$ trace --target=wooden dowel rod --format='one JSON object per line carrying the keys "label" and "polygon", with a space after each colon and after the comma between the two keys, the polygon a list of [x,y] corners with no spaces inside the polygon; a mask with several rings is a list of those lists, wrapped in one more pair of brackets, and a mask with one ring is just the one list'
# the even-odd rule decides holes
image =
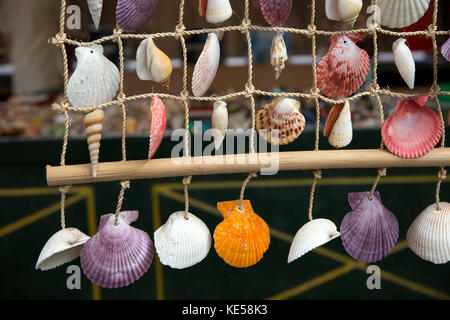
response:
{"label": "wooden dowel rod", "polygon": [[426,155],[415,159],[403,159],[396,156],[387,151],[373,150],[341,150],[285,152],[275,153],[247,154],[220,156],[196,157],[188,158],[142,160],[110,162],[99,163],[97,177],[93,179],[90,164],[71,165],[65,166],[46,166],[48,186],[55,186],[79,184],[98,182],[130,180],[186,176],[256,172],[273,169],[274,173],[278,171],[350,168],[420,167],[433,167],[450,166],[450,148],[436,148]]}

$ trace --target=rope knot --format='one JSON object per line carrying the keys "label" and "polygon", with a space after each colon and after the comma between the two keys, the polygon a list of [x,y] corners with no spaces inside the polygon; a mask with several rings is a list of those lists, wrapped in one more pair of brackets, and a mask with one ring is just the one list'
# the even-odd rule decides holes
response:
{"label": "rope knot", "polygon": [[315,33],[317,29],[315,25],[308,25],[307,31],[308,29],[309,33],[309,36],[313,36]]}
{"label": "rope knot", "polygon": [[245,85],[246,95],[248,97],[250,97],[252,94],[255,88],[254,87],[252,83],[248,83]]}
{"label": "rope knot", "polygon": [[251,23],[250,19],[246,18],[242,20],[241,27],[243,30],[240,32],[245,33],[247,29],[248,30],[251,24]]}
{"label": "rope knot", "polygon": [[125,102],[126,96],[123,92],[119,93],[117,96],[117,100],[122,104]]}
{"label": "rope knot", "polygon": [[372,83],[370,87],[371,96],[372,95],[377,95],[379,90],[380,90],[380,85],[379,87],[378,83]]}
{"label": "rope knot", "polygon": [[314,177],[316,180],[320,180],[322,177],[322,171],[320,170],[315,170],[314,173]]}
{"label": "rope knot", "polygon": [[184,24],[180,24],[176,25],[175,31],[178,35],[182,35],[186,28],[185,28]]}
{"label": "rope knot", "polygon": [[69,191],[71,187],[71,185],[67,185],[69,186],[63,186],[59,187],[59,189],[60,193],[65,194],[67,194]]}
{"label": "rope knot", "polygon": [[312,94],[313,98],[318,96],[320,92],[320,89],[318,88],[311,88],[310,90],[311,96]]}
{"label": "rope knot", "polygon": [[438,173],[438,176],[440,180],[445,180],[447,178],[446,173],[447,175],[447,171],[445,169],[441,169]]}
{"label": "rope knot", "polygon": [[381,168],[379,169],[378,170],[378,174],[381,178],[382,177],[386,176],[387,172],[387,169],[385,168]]}
{"label": "rope knot", "polygon": [[187,101],[188,99],[189,94],[187,90],[185,89],[184,89],[180,92],[180,96],[183,101]]}
{"label": "rope knot", "polygon": [[430,38],[434,36],[435,36],[435,35],[437,28],[435,25],[431,24],[430,24],[427,29],[426,37]]}
{"label": "rope knot", "polygon": [[59,33],[58,33],[53,37],[48,40],[49,42],[50,43],[55,45],[64,44],[64,42],[67,38],[66,34],[61,32]]}
{"label": "rope knot", "polygon": [[192,177],[193,176],[188,176],[184,177],[182,181],[184,185],[189,185],[191,183]]}
{"label": "rope knot", "polygon": [[130,181],[126,180],[125,181],[121,181],[121,183],[120,183],[122,188],[125,189],[131,188],[130,187]]}
{"label": "rope knot", "polygon": [[62,113],[69,107],[69,104],[66,102],[63,102],[59,103],[53,103],[52,105],[52,109],[55,110],[56,110]]}
{"label": "rope knot", "polygon": [[437,84],[433,84],[431,88],[430,89],[430,98],[434,99],[438,99],[437,98],[440,93],[440,88]]}
{"label": "rope knot", "polygon": [[117,27],[113,29],[113,36],[116,38],[120,37],[122,34],[123,30],[121,28]]}

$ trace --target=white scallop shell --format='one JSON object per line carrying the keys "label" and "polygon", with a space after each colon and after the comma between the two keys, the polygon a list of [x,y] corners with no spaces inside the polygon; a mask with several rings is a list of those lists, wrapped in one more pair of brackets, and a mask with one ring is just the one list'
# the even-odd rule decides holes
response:
{"label": "white scallop shell", "polygon": [[270,57],[271,66],[273,66],[275,70],[275,79],[277,80],[279,77],[282,71],[285,67],[285,63],[288,59],[287,51],[285,43],[283,37],[283,32],[278,32],[274,38],[272,42]]}
{"label": "white scallop shell", "polygon": [[103,0],[87,0],[88,7],[93,21],[96,28],[97,29],[98,29],[100,22],[101,15],[102,11],[103,4]]}
{"label": "white scallop shell", "polygon": [[334,124],[332,129],[328,137],[329,144],[337,148],[342,148],[347,146],[351,143],[352,139],[352,135],[353,133],[351,116],[350,105],[348,100],[346,100],[344,106],[339,115],[339,116]]}
{"label": "white scallop shell", "polygon": [[438,264],[447,263],[450,259],[450,203],[444,202],[440,202],[441,211],[438,211],[435,203],[429,206],[419,214],[408,229],[406,239],[410,249],[423,259]]}
{"label": "white scallop shell", "polygon": [[415,75],[415,63],[410,49],[406,44],[406,39],[402,38],[398,38],[393,44],[393,48],[395,63],[400,74],[410,89],[414,89]]}
{"label": "white scallop shell", "polygon": [[328,19],[336,21],[342,21],[347,22],[354,23],[357,18],[358,17],[363,5],[362,0],[326,0],[325,7],[325,12]]}
{"label": "white scallop shell", "polygon": [[214,104],[214,110],[211,117],[213,133],[212,134],[214,140],[214,144],[216,151],[220,146],[225,137],[228,124],[228,117],[227,104],[222,101],[216,101]]}
{"label": "white scallop shell", "polygon": [[204,222],[190,212],[185,220],[185,211],[179,211],[171,214],[166,223],[156,230],[154,235],[156,251],[162,264],[167,265],[173,268],[180,269],[187,268],[196,264],[203,260],[209,252],[211,245],[211,234]]}
{"label": "white scallop shell", "polygon": [[203,96],[207,91],[212,83],[216,75],[220,60],[220,47],[218,39],[216,33],[210,33],[206,41],[202,52],[194,68],[192,80],[192,89],[194,96],[199,97]]}
{"label": "white scallop shell", "polygon": [[326,243],[340,235],[335,224],[331,221],[327,219],[319,218],[310,221],[301,227],[296,234],[292,242],[289,253],[288,258],[288,263],[289,263],[299,258],[308,252]]}
{"label": "white scallop shell", "polygon": [[429,8],[430,0],[378,0],[377,4],[380,10],[381,25],[386,26],[392,28],[403,28],[411,25],[415,23],[422,17],[423,17],[428,8]]}
{"label": "white scallop shell", "polygon": [[229,0],[208,0],[208,2],[206,12],[206,18],[207,22],[215,24],[219,24],[227,20],[231,17],[232,13],[232,9]]}
{"label": "white scallop shell", "polygon": [[72,75],[69,80],[67,90],[67,97],[70,103],[74,107],[84,108],[98,105],[110,102],[114,97],[119,89],[120,79],[119,71],[117,67],[103,55],[103,47],[100,45],[93,45],[89,47],[76,47],[75,52],[77,59],[77,65]]}
{"label": "white scallop shell", "polygon": [[69,227],[70,228],[61,229],[51,237],[48,240],[41,251],[36,264],[36,269],[47,270],[55,268],[63,264],[71,261],[79,257],[81,251],[83,246],[90,238],[90,237],[75,228]]}

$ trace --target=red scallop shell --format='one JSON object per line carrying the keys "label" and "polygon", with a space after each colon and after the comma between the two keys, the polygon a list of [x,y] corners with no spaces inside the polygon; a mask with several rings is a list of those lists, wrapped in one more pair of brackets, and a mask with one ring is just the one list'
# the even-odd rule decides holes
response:
{"label": "red scallop shell", "polygon": [[433,149],[440,139],[442,134],[442,122],[440,117],[425,105],[430,95],[426,94],[410,99],[402,99],[398,101],[397,106],[394,112],[384,123],[381,130],[382,138],[384,143],[388,149],[390,151],[397,156],[404,158],[415,158],[423,156]]}
{"label": "red scallop shell", "polygon": [[273,26],[277,26],[278,27],[284,25],[288,19],[290,15],[292,7],[292,0],[260,0],[260,4],[263,15],[266,21]]}
{"label": "red scallop shell", "polygon": [[321,59],[317,67],[317,80],[319,89],[326,95],[333,98],[343,98],[349,96],[359,89],[364,82],[368,74],[370,67],[370,60],[366,51],[358,47],[355,42],[362,40],[365,36],[361,34],[356,34],[352,35],[333,36],[331,39],[331,45],[329,50],[325,56]]}

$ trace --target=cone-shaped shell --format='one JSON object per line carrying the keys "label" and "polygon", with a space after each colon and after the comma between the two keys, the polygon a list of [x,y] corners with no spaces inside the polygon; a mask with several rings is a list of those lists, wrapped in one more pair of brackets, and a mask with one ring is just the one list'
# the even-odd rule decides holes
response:
{"label": "cone-shaped shell", "polygon": [[51,237],[49,239],[44,246],[38,258],[36,265],[36,269],[47,270],[55,268],[63,264],[71,261],[79,257],[83,245],[91,238],[75,228],[70,227],[60,230]]}
{"label": "cone-shaped shell", "polygon": [[213,130],[212,135],[213,136],[215,149],[218,150],[223,141],[225,137],[228,124],[228,115],[227,104],[222,101],[216,101],[214,104],[214,110],[211,117],[212,127]]}
{"label": "cone-shaped shell", "polygon": [[85,108],[102,104],[112,101],[116,94],[119,88],[120,80],[119,71],[117,67],[103,55],[103,49],[102,45],[93,45],[90,47],[76,47],[75,52],[77,60],[77,64],[75,69],[69,80],[67,90],[67,96],[68,100],[73,107]]}
{"label": "cone-shaped shell", "polygon": [[211,234],[204,222],[188,211],[187,218],[184,211],[179,211],[171,214],[166,223],[156,230],[154,235],[156,251],[162,264],[178,269],[188,268],[202,261],[208,255],[211,245]]}
{"label": "cone-shaped shell", "polygon": [[204,16],[206,15],[206,11],[208,3],[208,0],[199,0],[199,4],[198,9],[199,15],[203,17]]}
{"label": "cone-shaped shell", "polygon": [[398,156],[404,158],[415,158],[423,156],[433,149],[440,139],[442,134],[442,122],[439,116],[426,105],[429,95],[425,94],[414,98],[408,98],[399,100],[393,114],[386,120],[382,126],[381,131],[383,141],[389,151]]}
{"label": "cone-shaped shell", "polygon": [[332,240],[340,235],[335,224],[331,221],[327,219],[318,218],[310,221],[302,226],[297,232],[292,242],[289,253],[288,258],[288,264],[295,260],[312,250]]}
{"label": "cone-shaped shell", "polygon": [[441,210],[437,210],[437,207],[435,203],[429,206],[420,214],[416,218],[408,230],[406,236],[408,245],[411,250],[424,260],[439,264],[447,263],[450,259],[450,203],[444,202],[440,202],[440,206]]}
{"label": "cone-shaped shell", "polygon": [[171,74],[173,69],[171,59],[155,45],[154,40],[150,37],[141,42],[137,50],[136,57],[136,71],[140,80],[150,80],[159,83],[166,87],[169,87]]}
{"label": "cone-shaped shell", "polygon": [[118,0],[116,10],[116,21],[118,25],[123,31],[128,32],[134,32],[146,24],[153,13],[157,5],[158,1],[156,0]]}
{"label": "cone-shaped shell", "polygon": [[351,35],[332,36],[331,41],[331,45],[328,52],[320,61],[317,67],[317,81],[319,89],[327,96],[335,98],[343,98],[349,96],[359,89],[364,82],[368,74],[370,67],[370,60],[366,51],[358,47],[355,42],[364,38],[364,35],[355,34]]}
{"label": "cone-shaped shell", "polygon": [[92,19],[96,28],[97,29],[98,29],[100,22],[103,4],[103,0],[87,0],[89,12],[90,12]]}
{"label": "cone-shaped shell", "polygon": [[395,63],[400,74],[410,89],[414,89],[415,73],[415,63],[413,58],[412,53],[408,46],[406,44],[406,39],[402,38],[398,38],[393,44],[393,48]]}
{"label": "cone-shaped shell", "polygon": [[450,61],[450,38],[442,45],[441,49],[441,53],[446,60],[449,61]]}
{"label": "cone-shaped shell", "polygon": [[261,137],[262,137],[268,142],[275,145],[285,145],[294,141],[303,132],[305,125],[305,117],[299,112],[300,102],[289,98],[277,97],[269,104],[264,105],[258,109],[256,116],[256,128]]}
{"label": "cone-shaped shell", "polygon": [[150,106],[151,112],[151,117],[152,115],[151,122],[150,137],[149,148],[148,159],[151,159],[159,147],[163,139],[166,126],[166,110],[164,104],[161,99],[156,96],[152,98]]}
{"label": "cone-shaped shell", "polygon": [[388,210],[383,205],[379,193],[375,192],[371,201],[368,199],[370,192],[348,193],[348,200],[353,210],[345,215],[340,227],[341,237],[344,248],[353,258],[359,261],[372,262],[380,260],[386,256],[397,243],[399,232],[399,226],[396,217]]}
{"label": "cone-shaped shell", "polygon": [[100,145],[102,129],[103,128],[102,123],[104,118],[104,114],[103,110],[98,109],[90,113],[85,116],[84,120],[86,131],[87,140],[90,156],[92,172],[93,177],[97,176],[98,165]]}
{"label": "cone-shaped shell", "polygon": [[213,235],[215,243],[214,246],[217,253],[226,263],[232,266],[240,268],[248,267],[257,263],[263,256],[264,252],[268,249],[270,242],[269,228],[262,218],[255,214],[251,206],[250,201],[244,199],[242,211],[239,210],[239,200],[221,202],[217,203],[217,207],[224,217],[224,219],[216,228]]}
{"label": "cone-shaped shell", "polygon": [[82,268],[85,275],[93,282],[102,287],[111,288],[116,288],[126,286],[132,283],[141,277],[149,268],[152,262],[154,255],[154,248],[151,240],[147,233],[131,226],[129,224],[137,220],[138,216],[138,211],[124,211],[119,214],[118,225],[114,226],[114,215],[110,214],[102,215],[97,233],[84,245],[80,255]]}
{"label": "cone-shaped shell", "polygon": [[283,32],[278,32],[274,38],[272,42],[271,50],[270,55],[271,66],[273,66],[275,70],[275,79],[278,79],[282,71],[285,67],[285,64],[288,59],[287,51],[285,43],[283,37]]}
{"label": "cone-shaped shell", "polygon": [[380,9],[380,13],[381,25],[386,26],[392,28],[401,28],[409,26],[415,23],[424,15],[428,8],[430,4],[430,0],[378,0],[377,5]]}
{"label": "cone-shaped shell", "polygon": [[215,33],[211,33],[209,34],[202,52],[194,68],[192,80],[192,89],[194,96],[199,97],[203,96],[207,91],[212,83],[216,75],[220,60],[220,48],[219,41]]}
{"label": "cone-shaped shell", "polygon": [[363,3],[362,0],[326,0],[325,5],[325,12],[328,19],[336,21],[341,21],[353,24],[358,17],[362,8]]}
{"label": "cone-shaped shell", "polygon": [[232,9],[229,0],[208,0],[205,15],[207,22],[215,24],[219,24],[229,19],[232,15]]}
{"label": "cone-shaped shell", "polygon": [[260,4],[263,15],[266,21],[273,26],[279,27],[285,24],[289,17],[291,12],[292,6],[292,0],[260,0]]}
{"label": "cone-shaped shell", "polygon": [[351,114],[349,101],[346,100],[343,104],[335,105],[332,109],[324,127],[324,135],[328,136],[328,140],[329,144],[337,148],[342,148],[348,146],[352,140],[353,133],[352,126]]}

